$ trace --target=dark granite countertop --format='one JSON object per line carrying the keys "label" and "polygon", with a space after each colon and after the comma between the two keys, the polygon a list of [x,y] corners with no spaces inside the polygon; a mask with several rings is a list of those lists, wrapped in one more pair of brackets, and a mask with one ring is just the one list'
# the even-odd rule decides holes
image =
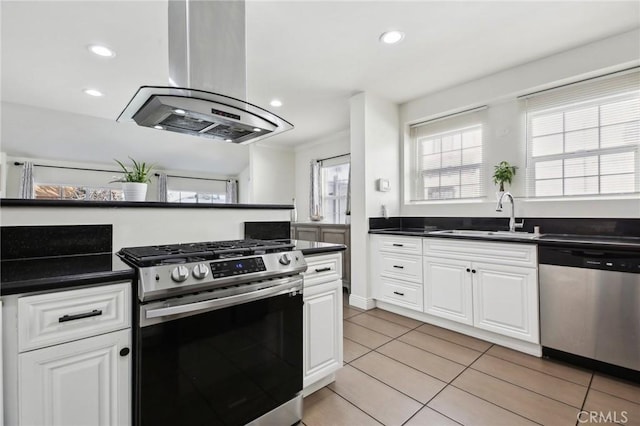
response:
{"label": "dark granite countertop", "polygon": [[147,201],[140,202],[124,201],[96,201],[74,200],[27,199],[8,199],[0,199],[0,207],[70,207],[93,208],[149,208],[208,209],[241,209],[292,210],[294,205],[284,204],[210,204],[188,203],[178,203]]}
{"label": "dark granite countertop", "polygon": [[555,246],[565,246],[591,248],[609,248],[622,249],[634,251],[640,251],[640,237],[634,237],[593,235],[565,234],[543,234],[532,239],[519,237],[517,230],[512,237],[509,236],[473,235],[439,234],[431,233],[435,230],[427,230],[416,228],[389,228],[387,229],[373,229],[369,231],[370,234],[393,235],[435,238],[444,238],[512,242],[524,243]]}
{"label": "dark granite countertop", "polygon": [[296,249],[302,251],[303,255],[308,255],[326,253],[337,252],[346,250],[346,246],[342,244],[329,243],[323,242],[300,240],[290,240],[296,245]]}
{"label": "dark granite countertop", "polygon": [[111,253],[100,253],[96,254],[4,260],[0,262],[0,295],[6,295],[51,290],[92,284],[107,283],[117,281],[133,280],[135,276],[135,271]]}

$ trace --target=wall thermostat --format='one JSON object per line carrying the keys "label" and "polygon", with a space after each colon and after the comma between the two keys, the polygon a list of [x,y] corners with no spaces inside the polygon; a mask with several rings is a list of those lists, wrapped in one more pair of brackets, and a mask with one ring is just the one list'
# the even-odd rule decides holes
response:
{"label": "wall thermostat", "polygon": [[388,179],[387,179],[379,178],[381,179],[377,179],[376,183],[377,191],[383,192],[387,192],[390,191],[390,184]]}

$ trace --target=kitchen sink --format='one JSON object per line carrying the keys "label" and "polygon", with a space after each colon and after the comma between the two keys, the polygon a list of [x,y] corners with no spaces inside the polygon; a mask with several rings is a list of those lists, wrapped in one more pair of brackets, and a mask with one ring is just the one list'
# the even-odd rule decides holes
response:
{"label": "kitchen sink", "polygon": [[495,237],[509,239],[507,238],[528,239],[535,239],[539,237],[539,234],[523,232],[495,231],[475,230],[441,230],[437,231],[432,231],[428,234],[437,235],[453,235],[473,237]]}

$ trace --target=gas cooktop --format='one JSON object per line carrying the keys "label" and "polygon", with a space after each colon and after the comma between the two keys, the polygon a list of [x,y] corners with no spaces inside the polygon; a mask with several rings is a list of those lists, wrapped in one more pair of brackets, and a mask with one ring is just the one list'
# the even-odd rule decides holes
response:
{"label": "gas cooktop", "polygon": [[246,239],[242,240],[216,241],[178,244],[132,247],[122,248],[117,254],[126,261],[138,267],[153,266],[194,262],[209,260],[222,259],[282,252],[294,250],[295,246],[290,240],[268,240]]}

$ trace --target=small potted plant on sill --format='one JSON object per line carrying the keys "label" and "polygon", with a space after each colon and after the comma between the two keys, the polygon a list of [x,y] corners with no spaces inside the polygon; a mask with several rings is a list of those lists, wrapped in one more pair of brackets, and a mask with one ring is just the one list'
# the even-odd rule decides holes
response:
{"label": "small potted plant on sill", "polygon": [[148,165],[144,162],[140,163],[129,157],[132,162],[132,166],[129,170],[120,160],[115,160],[117,164],[123,169],[123,177],[114,180],[110,182],[121,182],[125,201],[145,201],[147,189],[147,185],[150,181],[150,175],[153,165]]}
{"label": "small potted plant on sill", "polygon": [[517,166],[512,166],[509,162],[505,161],[501,161],[498,165],[494,166],[493,183],[499,185],[499,189],[498,198],[505,191],[504,184],[506,183],[511,184],[514,176],[516,175]]}

